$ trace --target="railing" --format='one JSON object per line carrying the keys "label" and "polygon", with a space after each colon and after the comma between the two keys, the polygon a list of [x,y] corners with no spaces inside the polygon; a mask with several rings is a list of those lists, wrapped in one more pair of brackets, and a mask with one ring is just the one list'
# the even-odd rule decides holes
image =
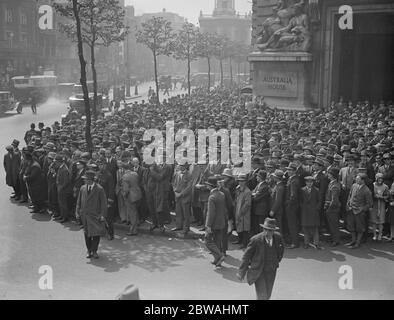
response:
{"label": "railing", "polygon": [[[239,14],[231,15],[231,16],[239,18],[250,19],[252,18],[252,15],[251,14],[247,14],[241,15],[238,13]],[[223,15],[220,15],[204,14],[200,13],[200,18],[213,18],[220,17]]]}

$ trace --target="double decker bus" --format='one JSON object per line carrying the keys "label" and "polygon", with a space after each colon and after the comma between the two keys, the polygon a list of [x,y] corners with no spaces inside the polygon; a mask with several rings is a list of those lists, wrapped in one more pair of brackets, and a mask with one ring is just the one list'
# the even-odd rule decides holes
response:
{"label": "double decker bus", "polygon": [[16,76],[12,78],[12,88],[11,90],[14,96],[17,101],[26,102],[34,96],[37,102],[42,102],[46,101],[49,97],[57,95],[57,77],[53,75],[37,75],[35,76]]}

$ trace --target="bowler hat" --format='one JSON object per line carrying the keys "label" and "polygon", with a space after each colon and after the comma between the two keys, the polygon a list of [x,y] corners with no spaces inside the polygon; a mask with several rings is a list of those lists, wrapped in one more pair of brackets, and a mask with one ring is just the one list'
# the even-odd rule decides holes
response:
{"label": "bowler hat", "polygon": [[306,181],[312,181],[316,179],[312,176],[307,176],[303,179]]}
{"label": "bowler hat", "polygon": [[222,174],[224,176],[232,178],[234,177],[233,174],[232,169],[228,168],[225,168]]}
{"label": "bowler hat", "polygon": [[260,224],[261,227],[268,230],[278,230],[276,219],[268,218],[266,218],[264,222],[264,224]]}
{"label": "bowler hat", "polygon": [[246,174],[242,174],[238,175],[238,176],[236,180],[239,181],[247,181],[248,179]]}
{"label": "bowler hat", "polygon": [[278,170],[278,169],[271,175],[273,176],[280,179],[283,179],[284,175],[284,172],[282,170]]}
{"label": "bowler hat", "polygon": [[12,143],[12,146],[18,147],[20,143],[18,140],[14,139]]}
{"label": "bowler hat", "polygon": [[6,150],[9,151],[13,151],[14,150],[13,146],[9,145],[7,147],[6,145]]}
{"label": "bowler hat", "polygon": [[328,170],[328,174],[330,174],[336,179],[338,178],[340,170],[338,168],[334,167],[333,167]]}

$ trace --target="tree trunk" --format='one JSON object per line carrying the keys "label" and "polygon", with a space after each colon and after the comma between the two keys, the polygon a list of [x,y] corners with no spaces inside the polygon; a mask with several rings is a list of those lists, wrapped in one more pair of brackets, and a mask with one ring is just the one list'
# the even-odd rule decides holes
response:
{"label": "tree trunk", "polygon": [[78,0],[72,0],[73,7],[73,11],[76,22],[77,35],[78,43],[78,55],[80,63],[81,70],[80,71],[81,75],[80,82],[82,86],[84,100],[85,106],[86,119],[85,136],[86,141],[88,150],[91,153],[93,150],[93,146],[91,136],[91,116],[89,96],[86,77],[86,62],[84,58],[83,51],[83,42],[81,30],[81,23],[79,15]]}
{"label": "tree trunk", "polygon": [[230,64],[230,75],[231,87],[233,84],[233,75],[232,60],[230,56],[229,60]]}
{"label": "tree trunk", "polygon": [[223,87],[223,62],[221,58],[220,60],[220,74],[221,78],[220,79],[221,87]]}
{"label": "tree trunk", "polygon": [[158,77],[157,62],[157,58],[156,53],[157,52],[153,51],[154,65],[154,74],[155,78],[156,92],[156,99],[158,104],[160,103],[159,96],[159,86]]}
{"label": "tree trunk", "polygon": [[187,72],[188,88],[188,93],[190,97],[191,91],[190,75],[191,71],[191,65],[190,65],[191,63],[189,58],[187,61],[187,68],[188,68]]}
{"label": "tree trunk", "polygon": [[95,56],[94,43],[92,43],[90,49],[91,47],[91,67],[92,71],[93,87],[94,92],[93,103],[92,111],[93,113],[93,117],[96,121],[97,119],[97,90],[98,92],[97,85],[97,73],[95,65]]}
{"label": "tree trunk", "polygon": [[238,85],[240,85],[240,63],[238,60],[237,65],[238,63]]}
{"label": "tree trunk", "polygon": [[211,82],[211,64],[209,56],[207,59],[208,67],[208,92],[210,92]]}

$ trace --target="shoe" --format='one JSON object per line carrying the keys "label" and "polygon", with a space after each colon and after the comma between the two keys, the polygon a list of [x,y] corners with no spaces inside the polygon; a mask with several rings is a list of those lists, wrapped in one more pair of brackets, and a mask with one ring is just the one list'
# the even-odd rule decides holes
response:
{"label": "shoe", "polygon": [[16,201],[18,201],[22,198],[18,197],[15,197],[14,200]]}
{"label": "shoe", "polygon": [[96,252],[92,254],[92,257],[95,259],[99,259],[99,257],[97,253],[98,252]]}
{"label": "shoe", "polygon": [[223,254],[221,258],[219,258],[219,259],[215,265],[216,267],[220,267],[222,263],[223,261],[224,263],[225,257]]}
{"label": "shoe", "polygon": [[170,230],[174,232],[176,231],[180,231],[183,229],[181,228],[174,228]]}
{"label": "shoe", "polygon": [[68,221],[69,220],[65,218],[61,218],[63,219],[59,220],[60,223],[64,223]]}
{"label": "shoe", "polygon": [[309,247],[309,244],[304,244],[303,248],[306,249],[310,248]]}
{"label": "shoe", "polygon": [[377,239],[378,241],[382,241],[382,235],[379,235]]}
{"label": "shoe", "polygon": [[20,203],[25,203],[29,202],[25,199],[23,199],[18,202]]}
{"label": "shoe", "polygon": [[345,245],[345,246],[350,247],[354,246],[355,244],[355,242],[351,241],[353,242],[350,242],[346,244]]}
{"label": "shoe", "polygon": [[375,234],[373,237],[374,242],[375,241],[377,240],[377,236]]}
{"label": "shoe", "polygon": [[11,197],[10,195],[10,199],[15,199],[16,197],[16,195],[12,195]]}
{"label": "shoe", "polygon": [[353,244],[355,245],[348,247],[351,249],[355,249],[360,248],[360,244],[358,243]]}
{"label": "shoe", "polygon": [[331,242],[330,247],[336,247],[340,245],[340,244],[341,243],[337,242],[333,241],[335,242]]}
{"label": "shoe", "polygon": [[204,226],[203,228],[201,228],[198,230],[202,232],[206,230]]}
{"label": "shoe", "polygon": [[315,249],[318,250],[324,250],[324,248],[319,245],[315,245]]}
{"label": "shoe", "polygon": [[35,214],[40,213],[40,211],[36,209],[34,209],[30,211],[31,214]]}
{"label": "shoe", "polygon": [[87,252],[86,257],[88,259],[92,257],[92,253],[91,252]]}
{"label": "shoe", "polygon": [[34,206],[33,205],[29,205],[28,208],[30,209],[34,209]]}
{"label": "shoe", "polygon": [[112,235],[108,237],[108,241],[110,241],[114,240],[114,236]]}

